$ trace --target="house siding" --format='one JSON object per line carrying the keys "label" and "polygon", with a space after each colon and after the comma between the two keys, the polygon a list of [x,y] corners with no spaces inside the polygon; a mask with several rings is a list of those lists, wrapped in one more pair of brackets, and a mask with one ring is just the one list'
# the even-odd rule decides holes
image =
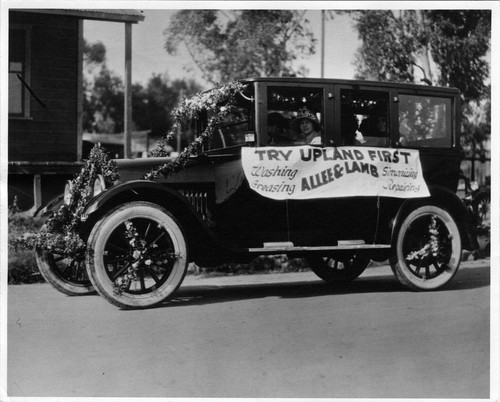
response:
{"label": "house siding", "polygon": [[30,87],[46,106],[45,108],[30,95],[30,119],[9,119],[9,161],[56,161],[73,162],[77,161],[78,121],[77,111],[78,103],[78,71],[76,67],[79,61],[78,52],[78,18],[54,15],[10,11],[10,24],[26,25],[31,27],[30,70],[31,74]]}

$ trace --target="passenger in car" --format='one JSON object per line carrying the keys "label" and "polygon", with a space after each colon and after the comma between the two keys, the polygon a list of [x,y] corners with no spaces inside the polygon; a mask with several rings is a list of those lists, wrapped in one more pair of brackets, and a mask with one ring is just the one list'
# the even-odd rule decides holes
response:
{"label": "passenger in car", "polygon": [[270,145],[281,144],[283,142],[289,141],[287,134],[289,127],[289,123],[287,119],[280,113],[276,112],[269,113],[267,118],[268,128],[269,141]]}
{"label": "passenger in car", "polygon": [[296,144],[308,144],[317,145],[321,144],[321,125],[319,121],[315,115],[310,111],[306,107],[299,109],[297,117],[292,121],[290,125],[293,130],[298,133]]}
{"label": "passenger in car", "polygon": [[270,138],[269,145],[286,146],[300,145],[305,143],[304,136],[290,129],[290,125],[289,120],[280,113],[276,112],[271,112],[268,116],[268,134]]}
{"label": "passenger in car", "polygon": [[359,130],[363,136],[365,141],[364,146],[382,146],[387,145],[388,132],[387,127],[387,120],[385,114],[377,114],[368,117],[362,121]]}
{"label": "passenger in car", "polygon": [[358,118],[354,114],[350,113],[345,113],[341,118],[341,130],[343,141],[343,145],[360,145],[361,143],[356,137],[358,132],[359,124]]}

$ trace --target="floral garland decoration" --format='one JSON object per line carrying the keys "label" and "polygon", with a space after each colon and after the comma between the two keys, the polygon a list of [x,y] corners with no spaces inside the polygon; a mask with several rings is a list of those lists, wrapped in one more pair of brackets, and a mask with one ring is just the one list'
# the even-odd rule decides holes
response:
{"label": "floral garland decoration", "polygon": [[[119,178],[116,162],[108,158],[100,144],[96,144],[92,150],[81,171],[70,183],[70,201],[52,212],[45,224],[39,232],[25,234],[16,240],[16,244],[28,248],[38,248],[78,260],[83,260],[86,249],[86,245],[79,235],[79,230],[81,219],[85,206],[92,196],[92,184],[99,173],[103,176],[107,185],[113,185]],[[205,129],[194,141],[183,150],[175,160],[151,170],[144,178],[150,180],[156,180],[161,176],[165,177],[184,168],[190,157],[198,155],[203,147],[223,121],[232,111],[236,103],[236,94],[245,90],[246,86],[238,81],[234,81],[182,101],[180,105],[173,111],[174,124],[167,134],[150,153],[150,156],[166,156],[166,144],[170,142],[186,119],[199,119],[204,111],[213,113]],[[129,238],[133,253],[134,262],[129,268],[123,277],[118,278],[115,284],[115,291],[119,293],[126,289],[132,280],[136,279],[138,266],[142,263],[148,264],[148,260],[143,261],[136,243],[136,237],[133,225],[129,224],[126,230],[126,234]],[[174,254],[168,258],[177,258]]]}
{"label": "floral garland decoration", "polygon": [[46,251],[77,259],[83,258],[85,252],[86,244],[80,237],[78,232],[81,222],[81,218],[86,204],[92,197],[92,184],[100,173],[103,177],[107,185],[111,185],[119,179],[116,162],[109,159],[101,145],[97,143],[92,149],[79,174],[70,181],[70,200],[68,204],[64,203],[57,210],[53,210],[51,214],[40,231],[26,233],[17,239],[14,244],[26,248],[39,248]]}
{"label": "floral garland decoration", "polygon": [[[232,111],[236,101],[236,94],[243,91],[247,86],[237,81],[234,81],[205,92],[200,93],[188,99],[183,99],[179,106],[173,110],[174,123],[168,133],[159,141],[154,149],[149,153],[149,157],[162,157],[169,156],[165,146],[171,141],[182,126],[183,121],[190,119],[200,119],[202,112],[212,112],[212,116],[208,122],[204,131],[190,144],[182,151],[176,159],[153,169],[143,176],[148,180],[155,181],[161,176],[165,177],[184,168],[190,157],[198,155],[202,150],[205,143],[209,140],[228,114]],[[163,260],[157,261],[145,256],[150,254],[150,250],[144,250],[144,240],[140,238],[132,222],[127,221],[125,235],[129,242],[132,252],[132,260],[123,276],[118,277],[114,283],[114,292],[119,295],[128,288],[133,280],[137,279],[139,266],[161,265],[161,263],[167,263],[172,259],[176,259],[176,255],[161,256]]]}
{"label": "floral garland decoration", "polygon": [[178,255],[168,250],[158,250],[158,245],[156,241],[150,244],[139,234],[131,221],[125,220],[125,237],[130,246],[131,256],[126,272],[122,276],[118,276],[114,283],[114,293],[118,295],[129,288],[132,282],[138,278],[138,273],[139,267],[143,266],[146,270],[150,271],[154,267],[161,267],[178,258]]}
{"label": "floral garland decoration", "polygon": [[127,220],[125,223],[125,236],[132,248],[134,248],[132,255],[134,262],[129,265],[125,274],[117,278],[114,283],[114,294],[120,294],[130,286],[131,282],[137,278],[137,271],[141,262],[147,265],[151,264],[150,260],[142,262],[142,254],[141,250],[146,245],[145,241],[141,239],[137,231],[131,222]]}
{"label": "floral garland decoration", "polygon": [[407,256],[406,259],[411,262],[416,261],[421,261],[425,259],[437,259],[441,257],[443,252],[442,251],[440,245],[439,233],[437,219],[435,215],[431,216],[431,221],[428,228],[429,234],[428,240],[421,249],[410,252]]}
{"label": "floral garland decoration", "polygon": [[188,99],[184,99],[178,107],[173,111],[174,123],[164,139],[159,142],[154,150],[150,151],[150,156],[166,156],[165,146],[170,142],[186,119],[199,119],[203,111],[212,112],[213,116],[209,120],[205,129],[197,138],[182,151],[176,159],[170,162],[153,169],[144,176],[145,179],[155,181],[161,176],[165,177],[184,168],[190,157],[198,155],[202,150],[204,145],[213,135],[216,130],[227,116],[231,113],[236,103],[236,95],[245,89],[246,85],[237,81],[233,81],[221,86],[205,92],[200,93]]}

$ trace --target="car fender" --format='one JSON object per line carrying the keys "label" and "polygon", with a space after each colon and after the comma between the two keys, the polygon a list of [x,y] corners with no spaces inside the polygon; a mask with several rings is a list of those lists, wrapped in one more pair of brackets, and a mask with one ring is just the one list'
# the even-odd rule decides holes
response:
{"label": "car fender", "polygon": [[51,199],[47,202],[38,208],[33,215],[35,217],[45,217],[50,215],[52,211],[53,211],[63,205],[64,198],[64,194],[60,194],[55,197]]}
{"label": "car fender", "polygon": [[102,216],[107,210],[123,203],[134,200],[148,200],[165,207],[174,203],[182,206],[185,211],[190,210],[195,217],[196,212],[188,200],[181,195],[178,191],[166,185],[159,185],[158,183],[147,180],[133,180],[115,186],[99,194],[87,203],[82,214],[82,221],[86,222],[94,220],[98,217]]}
{"label": "car fender", "polygon": [[392,243],[395,243],[397,236],[397,232],[405,217],[413,210],[421,205],[432,204],[440,206],[449,212],[453,217],[460,231],[462,244],[463,249],[474,250],[478,248],[477,234],[473,222],[473,218],[461,199],[456,194],[446,187],[435,185],[428,185],[430,197],[414,199],[409,199],[404,202],[399,209],[394,219],[392,226]]}
{"label": "car fender", "polygon": [[134,180],[119,184],[101,193],[88,202],[82,214],[82,220],[84,224],[81,231],[82,236],[86,238],[96,223],[106,212],[115,207],[130,201],[140,200],[153,202],[167,209],[181,224],[191,239],[204,239],[203,243],[209,245],[213,244],[210,240],[216,239],[212,232],[196,211],[192,204],[180,193],[167,185],[159,185],[158,183],[147,180]]}

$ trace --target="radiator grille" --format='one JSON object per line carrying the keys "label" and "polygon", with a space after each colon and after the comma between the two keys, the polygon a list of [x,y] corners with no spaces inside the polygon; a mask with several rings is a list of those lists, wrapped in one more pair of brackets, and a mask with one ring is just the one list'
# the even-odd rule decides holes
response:
{"label": "radiator grille", "polygon": [[180,191],[186,199],[191,203],[193,207],[200,216],[205,220],[209,220],[208,201],[208,192],[199,190],[186,189]]}

